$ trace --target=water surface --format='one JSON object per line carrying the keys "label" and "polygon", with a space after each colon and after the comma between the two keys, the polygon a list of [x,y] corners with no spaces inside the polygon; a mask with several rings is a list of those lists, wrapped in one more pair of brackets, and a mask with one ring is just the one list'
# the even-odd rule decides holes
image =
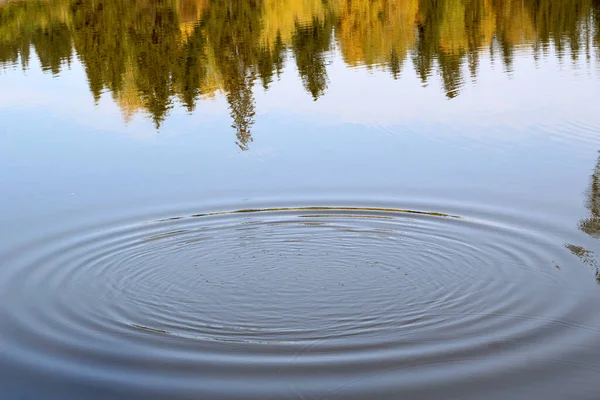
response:
{"label": "water surface", "polygon": [[420,0],[342,1],[198,0],[162,1],[12,0],[0,2],[0,385],[6,399],[402,399],[406,398],[475,399],[597,399],[600,369],[600,113],[600,2],[589,0],[554,1]]}

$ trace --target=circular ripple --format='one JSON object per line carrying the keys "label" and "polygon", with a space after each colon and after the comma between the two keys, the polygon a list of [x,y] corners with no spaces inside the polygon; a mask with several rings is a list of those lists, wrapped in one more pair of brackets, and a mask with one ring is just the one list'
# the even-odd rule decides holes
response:
{"label": "circular ripple", "polygon": [[61,232],[6,255],[0,278],[0,349],[4,355],[0,368],[8,376],[34,378],[47,398],[108,398],[115,395],[138,398],[395,398],[400,394],[447,397],[456,389],[456,398],[477,398],[493,396],[576,393],[579,386],[584,399],[589,386],[574,385],[600,373],[600,324],[597,311],[598,293],[580,282],[581,275],[559,269],[572,261],[567,249],[536,232],[485,220],[420,211],[368,208],[326,208],[315,207],[248,210],[195,215],[99,229]]}

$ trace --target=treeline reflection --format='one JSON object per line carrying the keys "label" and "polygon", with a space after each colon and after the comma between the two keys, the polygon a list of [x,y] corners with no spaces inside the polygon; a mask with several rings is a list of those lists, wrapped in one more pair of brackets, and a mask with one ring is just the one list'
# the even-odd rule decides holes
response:
{"label": "treeline reflection", "polygon": [[192,112],[198,101],[221,92],[226,96],[240,147],[247,148],[255,109],[253,87],[258,84],[267,89],[280,74],[287,62],[295,63],[305,90],[316,100],[326,92],[328,83],[327,64],[335,47],[348,65],[384,69],[396,80],[405,68],[413,68],[424,84],[435,75],[441,76],[445,93],[450,98],[458,96],[466,75],[476,78],[480,57],[486,52],[510,70],[517,51],[525,46],[534,57],[542,57],[552,46],[559,56],[576,60],[580,57],[593,58],[593,50],[600,42],[600,0],[151,0],[24,0],[0,3],[0,64],[20,63],[26,68],[34,51],[44,69],[56,75],[76,56],[84,65],[92,94],[97,101],[104,91],[109,91],[128,120],[140,110],[151,116],[158,127],[177,100]]}

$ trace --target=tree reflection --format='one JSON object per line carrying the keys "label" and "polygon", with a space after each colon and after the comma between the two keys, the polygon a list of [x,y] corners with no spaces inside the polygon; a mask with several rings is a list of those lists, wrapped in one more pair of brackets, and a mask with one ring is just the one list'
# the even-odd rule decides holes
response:
{"label": "tree reflection", "polygon": [[296,30],[292,40],[292,46],[295,57],[297,67],[305,89],[311,94],[314,100],[317,100],[325,91],[327,87],[327,76],[325,54],[331,49],[331,30],[332,26],[329,18],[324,21],[315,18],[309,26],[296,26]]}
{"label": "tree reflection", "polygon": [[578,227],[584,232],[593,237],[600,238],[600,156],[599,159],[590,178],[590,184],[586,194],[587,199],[586,206],[589,211],[589,217],[581,220]]}
{"label": "tree reflection", "polygon": [[[551,45],[562,58],[569,54],[574,63],[582,53],[591,60],[591,49],[600,46],[600,0],[236,0],[11,0],[0,4],[0,63],[28,66],[32,48],[45,71],[57,74],[77,56],[84,66],[91,93],[97,102],[104,93],[111,93],[127,121],[140,111],[149,115],[159,128],[176,101],[192,113],[199,100],[223,93],[228,101],[233,126],[240,149],[247,149],[252,140],[251,133],[255,118],[254,91],[261,87],[266,91],[282,72],[288,54],[292,54],[304,89],[316,100],[326,93],[328,83],[327,66],[328,54],[335,46],[347,65],[386,70],[394,79],[399,79],[408,59],[425,85],[437,74],[449,99],[458,96],[465,83],[465,72],[476,78],[481,57],[486,54],[500,55],[505,69],[510,72],[517,48],[531,45],[536,57],[543,56]],[[594,220],[590,219],[582,229],[590,230]]]}
{"label": "tree reflection", "polygon": [[[589,186],[586,193],[586,207],[589,212],[589,217],[582,219],[579,223],[579,229],[589,235],[595,238],[600,238],[600,151],[599,157],[591,176]],[[600,266],[597,260],[595,253],[580,246],[569,244],[564,245],[585,264],[595,268],[596,281],[600,284]]]}
{"label": "tree reflection", "polygon": [[575,245],[571,244],[565,244],[566,248],[571,251],[571,253],[579,258],[583,264],[587,265],[595,269],[595,278],[597,283],[600,284],[600,267],[598,264],[597,258],[594,252],[591,251],[580,246]]}

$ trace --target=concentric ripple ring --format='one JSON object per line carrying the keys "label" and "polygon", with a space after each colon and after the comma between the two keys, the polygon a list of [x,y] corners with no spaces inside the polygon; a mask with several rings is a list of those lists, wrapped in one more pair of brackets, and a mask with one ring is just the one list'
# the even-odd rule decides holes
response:
{"label": "concentric ripple ring", "polygon": [[[573,264],[573,254],[541,232],[488,219],[426,211],[369,207],[290,207],[205,213],[57,232],[3,254],[0,275],[0,342],[2,383],[10,392],[11,378],[25,370],[41,384],[21,394],[34,396],[49,388],[61,398],[179,398],[244,399],[325,398],[389,398],[421,396],[452,398],[453,389],[461,387],[460,398],[525,398],[551,382],[558,375],[568,383],[600,375],[600,317],[588,311],[598,307],[599,291],[595,284],[581,285],[580,275],[560,266]],[[593,394],[581,392],[578,398],[587,398]]]}

